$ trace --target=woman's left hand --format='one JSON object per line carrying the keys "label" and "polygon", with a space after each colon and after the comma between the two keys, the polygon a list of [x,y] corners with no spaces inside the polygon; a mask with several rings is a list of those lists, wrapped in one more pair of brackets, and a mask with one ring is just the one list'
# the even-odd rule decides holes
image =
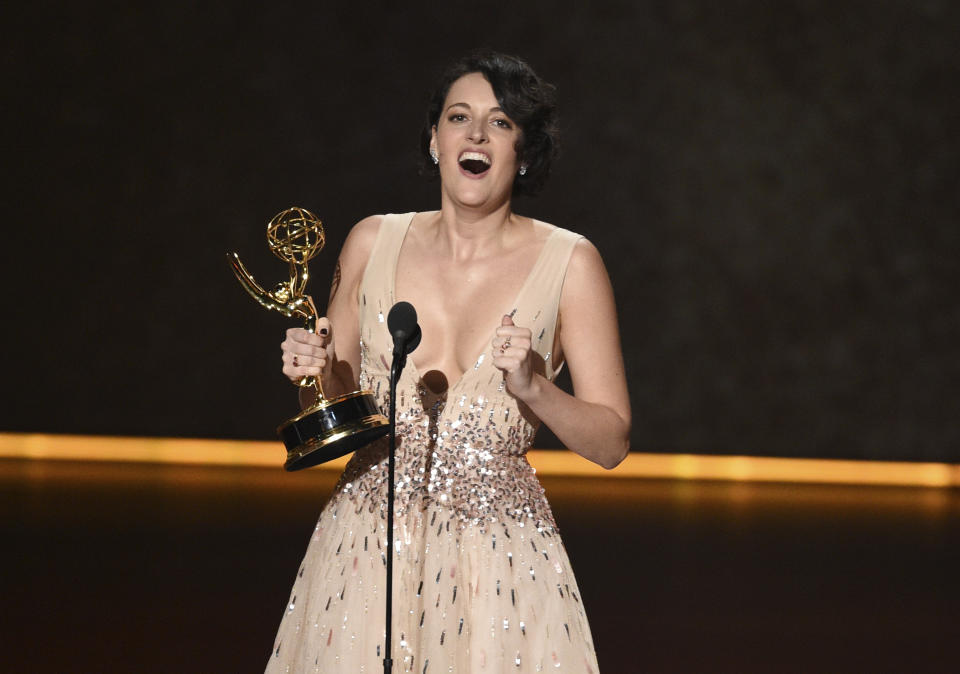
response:
{"label": "woman's left hand", "polygon": [[524,400],[531,392],[533,384],[533,369],[531,359],[532,334],[529,329],[516,326],[509,315],[505,315],[502,320],[501,327],[497,329],[495,338],[492,343],[493,364],[504,373],[507,390],[520,400]]}

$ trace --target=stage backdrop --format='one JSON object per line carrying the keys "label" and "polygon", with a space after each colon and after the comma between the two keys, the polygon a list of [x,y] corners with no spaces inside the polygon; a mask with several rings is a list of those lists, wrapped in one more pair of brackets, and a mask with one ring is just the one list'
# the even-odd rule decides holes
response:
{"label": "stage backdrop", "polygon": [[329,247],[313,262],[313,293],[323,306],[336,254],[352,223],[369,214],[436,208],[439,190],[416,175],[416,146],[427,92],[444,63],[476,46],[519,53],[560,88],[565,153],[543,196],[516,204],[520,212],[584,233],[604,254],[616,292],[634,412],[633,448],[642,451],[952,460],[960,441],[960,350],[958,189],[958,6],[950,2],[742,1],[513,3],[509,5],[410,3],[23,3],[3,10],[4,156],[3,431],[264,438],[296,408],[294,390],[280,374],[279,343],[287,321],[256,306],[232,279],[223,254],[236,248],[260,281],[274,283],[287,272],[265,249],[263,226],[274,213],[293,204],[313,209],[326,223]]}

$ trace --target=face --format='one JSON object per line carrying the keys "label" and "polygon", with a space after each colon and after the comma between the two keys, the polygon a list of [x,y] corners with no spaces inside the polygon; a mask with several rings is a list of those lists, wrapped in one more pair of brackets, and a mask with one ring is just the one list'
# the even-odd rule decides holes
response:
{"label": "face", "polygon": [[501,108],[488,81],[479,73],[470,73],[455,81],[448,92],[438,123],[433,129],[431,148],[438,155],[443,194],[462,205],[477,207],[486,204],[496,206],[509,199],[518,167],[515,145],[520,137],[520,130]]}

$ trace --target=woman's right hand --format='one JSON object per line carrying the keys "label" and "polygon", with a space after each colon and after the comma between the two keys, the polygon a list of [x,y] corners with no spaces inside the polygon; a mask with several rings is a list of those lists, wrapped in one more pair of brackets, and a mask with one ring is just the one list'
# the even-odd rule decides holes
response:
{"label": "woman's right hand", "polygon": [[285,339],[281,344],[283,366],[282,371],[293,383],[298,383],[304,376],[319,376],[324,381],[329,374],[334,355],[332,327],[329,320],[324,317],[316,320],[316,333],[311,333],[302,328],[291,328],[287,330]]}

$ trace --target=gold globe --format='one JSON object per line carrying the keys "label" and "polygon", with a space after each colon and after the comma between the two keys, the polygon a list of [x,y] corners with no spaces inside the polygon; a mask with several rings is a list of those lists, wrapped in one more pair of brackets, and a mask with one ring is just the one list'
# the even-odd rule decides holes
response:
{"label": "gold globe", "polygon": [[267,242],[272,253],[285,262],[304,265],[323,248],[325,241],[323,225],[318,217],[306,209],[297,207],[292,207],[275,215],[267,225]]}

